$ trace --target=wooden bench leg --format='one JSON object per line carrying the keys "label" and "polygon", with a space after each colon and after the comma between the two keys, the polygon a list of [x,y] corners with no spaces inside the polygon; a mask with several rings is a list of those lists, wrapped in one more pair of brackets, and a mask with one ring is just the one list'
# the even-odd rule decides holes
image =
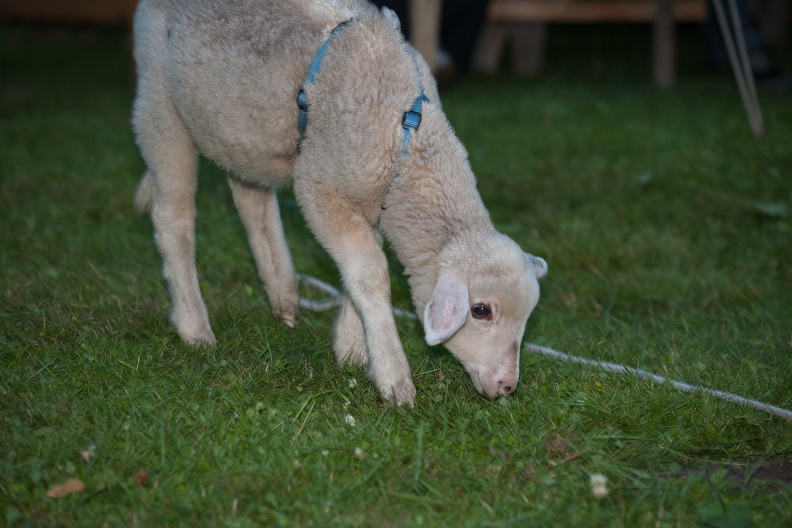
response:
{"label": "wooden bench leg", "polygon": [[528,23],[515,26],[512,31],[512,44],[513,70],[517,75],[524,76],[535,76],[543,70],[545,56],[547,27],[544,23]]}
{"label": "wooden bench leg", "polygon": [[505,46],[508,34],[507,28],[503,24],[489,23],[485,23],[481,30],[471,58],[471,69],[479,73],[492,74],[497,71]]}
{"label": "wooden bench leg", "polygon": [[673,86],[675,79],[675,34],[671,0],[656,0],[654,27],[654,80],[656,85],[663,88]]}
{"label": "wooden bench leg", "polygon": [[477,72],[491,74],[497,71],[507,44],[511,46],[512,62],[512,71],[516,74],[522,76],[533,76],[539,73],[543,68],[546,45],[546,25],[542,23],[488,23],[483,27],[471,61],[472,69]]}

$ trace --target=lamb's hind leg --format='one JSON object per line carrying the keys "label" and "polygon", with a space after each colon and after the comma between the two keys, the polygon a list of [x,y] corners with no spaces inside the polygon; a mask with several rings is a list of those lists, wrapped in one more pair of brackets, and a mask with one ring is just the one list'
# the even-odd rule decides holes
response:
{"label": "lamb's hind leg", "polygon": [[138,206],[149,205],[155,233],[155,239],[163,260],[163,271],[169,287],[172,303],[171,322],[184,341],[191,344],[215,344],[215,338],[210,325],[206,308],[201,296],[195,262],[195,222],[196,210],[194,197],[197,186],[197,149],[178,115],[165,103],[157,104],[141,97],[136,106],[135,124],[142,153],[149,170],[141,182],[137,196]]}
{"label": "lamb's hind leg", "polygon": [[293,327],[297,324],[299,315],[299,300],[294,269],[283,231],[275,189],[251,185],[241,181],[229,172],[228,179],[235,203],[247,232],[250,245],[260,278],[264,284],[273,313],[279,319],[285,322],[288,326]]}
{"label": "lamb's hind leg", "polygon": [[[332,345],[336,361],[339,366],[348,365],[365,366],[368,362],[368,352],[366,346],[364,326],[360,315],[354,305],[348,293],[344,292],[341,301],[339,312],[333,327],[333,338]],[[380,232],[374,232],[381,248],[383,241]]]}
{"label": "lamb's hind leg", "polygon": [[333,327],[333,340],[332,345],[336,361],[339,366],[348,364],[361,366],[366,365],[368,360],[365,339],[364,327],[360,316],[357,312],[348,294],[344,293],[342,298],[340,310]]}

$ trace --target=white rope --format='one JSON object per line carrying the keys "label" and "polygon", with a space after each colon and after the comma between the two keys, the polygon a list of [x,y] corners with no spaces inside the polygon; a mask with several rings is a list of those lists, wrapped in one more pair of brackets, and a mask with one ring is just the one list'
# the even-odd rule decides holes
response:
{"label": "white rope", "polygon": [[609,372],[620,374],[630,374],[641,378],[648,379],[658,384],[670,383],[675,388],[683,392],[699,392],[742,405],[749,406],[761,411],[778,416],[786,420],[792,420],[792,411],[726,392],[706,388],[668,379],[637,368],[623,366],[618,364],[583,358],[562,353],[549,348],[533,344],[524,343],[523,346],[529,351],[564,361],[599,367]]}
{"label": "white rope", "polygon": [[298,280],[323,292],[331,296],[321,300],[313,300],[305,299],[301,297],[299,303],[300,308],[306,309],[319,312],[329,310],[340,305],[342,297],[341,292],[337,289],[330,285],[313,277],[305,275],[298,275]]}
{"label": "white rope", "polygon": [[[786,420],[792,421],[792,411],[726,392],[693,385],[673,380],[636,368],[623,366],[618,364],[588,359],[559,352],[550,348],[528,343],[523,343],[523,347],[530,352],[550,357],[559,360],[591,366],[595,366],[616,374],[630,374],[644,379],[648,379],[658,384],[670,383],[674,388],[683,392],[698,392],[741,405],[751,407],[757,410],[777,416]],[[300,281],[331,296],[317,301],[300,298],[300,307],[314,311],[324,311],[340,305],[342,294],[338,289],[313,277],[302,275],[297,275]],[[414,313],[392,307],[395,316],[417,320],[419,319]]]}
{"label": "white rope", "polygon": [[[316,278],[306,275],[298,274],[298,280],[306,285],[311,286],[329,295],[329,297],[318,300],[312,300],[300,298],[299,305],[302,308],[317,312],[326,311],[336,307],[340,306],[343,295],[338,289]],[[392,311],[396,317],[405,318],[417,321],[418,317],[414,313],[396,308],[392,306]]]}

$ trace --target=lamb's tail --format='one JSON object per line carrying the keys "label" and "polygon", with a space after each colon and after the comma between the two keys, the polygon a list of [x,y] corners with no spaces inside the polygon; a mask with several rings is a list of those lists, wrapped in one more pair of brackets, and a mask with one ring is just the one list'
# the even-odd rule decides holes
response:
{"label": "lamb's tail", "polygon": [[151,172],[147,171],[142,178],[136,191],[134,201],[135,207],[139,214],[142,214],[148,211],[151,203],[152,195],[153,178]]}

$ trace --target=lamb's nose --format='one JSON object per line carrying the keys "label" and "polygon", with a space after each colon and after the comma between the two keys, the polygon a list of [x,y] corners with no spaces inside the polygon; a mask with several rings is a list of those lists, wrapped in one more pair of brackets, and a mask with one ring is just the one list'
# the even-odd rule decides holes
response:
{"label": "lamb's nose", "polygon": [[499,395],[503,397],[509,395],[512,391],[513,393],[513,387],[510,385],[504,385],[503,381],[499,382]]}

